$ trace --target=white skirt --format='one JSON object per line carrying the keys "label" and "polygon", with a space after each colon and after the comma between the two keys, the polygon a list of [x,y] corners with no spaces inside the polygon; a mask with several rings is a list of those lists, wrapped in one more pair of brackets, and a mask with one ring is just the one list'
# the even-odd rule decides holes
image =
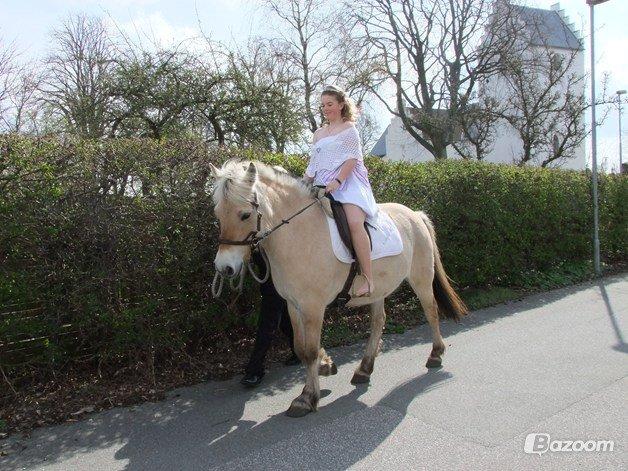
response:
{"label": "white skirt", "polygon": [[364,184],[351,173],[348,178],[340,188],[331,193],[335,200],[342,203],[349,203],[360,207],[365,212],[367,221],[372,222],[376,217],[379,209],[373,195],[371,187]]}

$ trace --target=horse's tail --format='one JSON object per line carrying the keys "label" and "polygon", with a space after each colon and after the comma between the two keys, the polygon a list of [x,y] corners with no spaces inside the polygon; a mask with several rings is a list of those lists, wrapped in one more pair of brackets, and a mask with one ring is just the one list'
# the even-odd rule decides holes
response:
{"label": "horse's tail", "polygon": [[432,242],[434,254],[435,275],[432,286],[439,313],[446,318],[452,319],[457,322],[468,313],[468,308],[452,287],[449,278],[444,269],[436,241],[436,234],[432,222],[425,213],[418,211],[418,213],[428,228]]}

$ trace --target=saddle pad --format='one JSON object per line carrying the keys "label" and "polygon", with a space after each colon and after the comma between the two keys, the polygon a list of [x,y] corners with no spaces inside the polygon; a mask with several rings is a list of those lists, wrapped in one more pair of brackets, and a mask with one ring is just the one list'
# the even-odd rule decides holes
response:
{"label": "saddle pad", "polygon": [[[373,221],[369,221],[369,229],[372,240],[372,245],[371,260],[400,254],[403,250],[403,243],[398,229],[389,215],[380,209]],[[337,259],[344,263],[352,263],[354,260],[351,254],[341,239],[337,226],[333,218],[326,216],[329,228],[332,243],[333,251]]]}

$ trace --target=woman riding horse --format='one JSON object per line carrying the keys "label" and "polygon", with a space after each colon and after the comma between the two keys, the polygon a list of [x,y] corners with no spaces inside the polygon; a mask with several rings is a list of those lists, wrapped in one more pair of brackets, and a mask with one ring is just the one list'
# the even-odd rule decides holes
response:
{"label": "woman riding horse", "polygon": [[[294,333],[294,349],[306,368],[306,383],[302,393],[294,399],[286,414],[296,418],[317,410],[320,397],[319,366],[325,355],[320,343],[325,308],[336,298],[349,274],[350,266],[335,257],[325,213],[313,195],[309,186],[288,174],[258,162],[235,161],[227,161],[220,169],[210,165],[214,183],[213,198],[216,216],[220,223],[219,249],[214,262],[218,274],[232,278],[241,273],[245,263],[250,260],[252,248],[259,246],[264,252],[272,268],[273,280],[278,294],[286,300]],[[373,260],[370,272],[363,262],[363,271],[368,277],[367,296],[355,296],[348,302],[347,307],[371,305],[371,332],[362,361],[354,373],[351,383],[365,383],[370,380],[385,321],[384,300],[406,279],[418,297],[432,332],[433,345],[426,364],[428,368],[441,366],[445,345],[439,326],[439,317],[457,320],[468,311],[451,286],[442,264],[432,223],[425,214],[396,203],[378,204],[378,209],[388,214],[399,231],[403,246],[401,253]],[[349,134],[355,132],[348,128],[340,133]],[[330,133],[330,140],[342,139]],[[360,161],[354,152],[350,156]]]}
{"label": "woman riding horse", "polygon": [[370,242],[364,226],[365,220],[374,219],[378,211],[369,180],[367,168],[364,164],[359,134],[354,124],[356,117],[356,107],[343,90],[335,86],[327,86],[321,95],[321,109],[327,121],[326,125],[316,130],[309,164],[306,170],[304,179],[317,185],[326,186],[325,191],[331,194],[335,200],[342,203],[347,217],[353,245],[365,282],[351,294],[356,297],[370,296],[374,289],[371,267],[371,251]]}

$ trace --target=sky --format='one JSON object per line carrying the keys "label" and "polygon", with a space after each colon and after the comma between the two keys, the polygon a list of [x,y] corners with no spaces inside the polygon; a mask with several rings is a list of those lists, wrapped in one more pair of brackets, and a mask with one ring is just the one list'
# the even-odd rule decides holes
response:
{"label": "sky", "polygon": [[[48,49],[51,30],[56,27],[70,14],[83,13],[104,17],[112,24],[133,36],[138,31],[156,38],[165,45],[199,35],[199,27],[208,36],[215,40],[236,44],[245,42],[248,37],[268,31],[268,14],[260,6],[261,0],[3,0],[0,9],[0,38],[4,44],[14,42],[24,58],[36,58],[44,56]],[[596,70],[597,84],[605,71],[610,75],[609,92],[613,95],[617,89],[628,89],[628,28],[624,25],[628,16],[628,0],[609,0],[595,8],[595,32]],[[618,144],[619,136],[617,107],[613,107],[598,130],[598,163],[608,170],[617,169],[619,160]],[[584,0],[562,0],[559,4],[584,37],[586,53],[585,67],[588,74],[590,61],[589,40],[590,36],[589,9]],[[624,111],[622,125],[626,151],[624,161],[628,160],[628,113]],[[527,0],[527,5],[549,9],[557,0]],[[380,123],[384,128],[391,119],[382,106]],[[590,159],[591,147],[589,142],[587,153]]]}

